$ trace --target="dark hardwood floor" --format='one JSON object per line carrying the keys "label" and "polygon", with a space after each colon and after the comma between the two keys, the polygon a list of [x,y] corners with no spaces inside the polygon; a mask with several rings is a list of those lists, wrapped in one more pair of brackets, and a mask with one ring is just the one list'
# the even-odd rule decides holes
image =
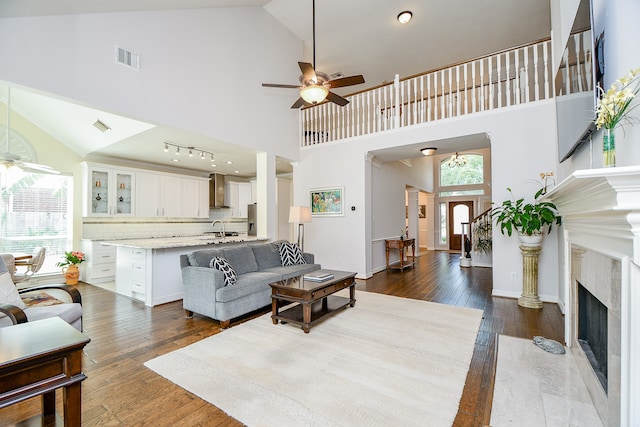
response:
{"label": "dark hardwood floor", "polygon": [[[94,286],[80,283],[78,287],[83,297],[85,334],[93,340],[85,347],[84,371],[88,377],[83,384],[83,426],[118,426],[123,425],[146,426],[242,426],[223,412],[144,367],[143,363],[157,356],[187,345],[219,332],[219,322],[197,315],[190,319],[184,317],[181,301],[150,308],[141,303]],[[458,262],[459,254],[429,251],[420,256],[412,269],[377,273],[371,279],[358,281],[357,289],[397,296],[481,309],[484,313],[455,426],[485,426],[489,421],[495,365],[497,334],[526,338],[541,335],[563,342],[563,317],[557,305],[545,303],[543,311],[520,308],[514,299],[491,297],[492,281],[490,268],[460,268]],[[40,412],[40,400],[32,399],[0,410],[0,426],[12,425]],[[234,321],[231,325],[266,313],[268,308]],[[58,407],[63,396],[58,392]]]}

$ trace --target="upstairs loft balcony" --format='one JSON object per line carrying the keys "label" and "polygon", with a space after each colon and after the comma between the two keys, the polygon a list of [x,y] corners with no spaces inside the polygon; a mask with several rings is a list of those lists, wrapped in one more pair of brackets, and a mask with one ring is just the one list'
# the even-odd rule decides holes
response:
{"label": "upstairs loft balcony", "polygon": [[327,102],[302,109],[300,113],[300,146],[304,147],[411,126],[415,126],[439,120],[524,104],[552,98],[556,94],[570,94],[593,90],[591,39],[590,30],[573,34],[564,53],[557,79],[553,81],[550,40],[540,41],[404,79],[396,75],[394,82],[347,96],[350,103],[343,107]]}

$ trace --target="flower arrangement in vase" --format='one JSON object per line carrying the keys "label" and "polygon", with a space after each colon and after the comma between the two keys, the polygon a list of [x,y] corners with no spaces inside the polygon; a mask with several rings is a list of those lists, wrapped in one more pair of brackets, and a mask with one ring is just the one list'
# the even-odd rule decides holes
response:
{"label": "flower arrangement in vase", "polygon": [[65,280],[66,284],[70,285],[74,285],[78,283],[79,273],[79,269],[77,265],[85,261],[85,256],[83,252],[77,251],[68,251],[70,252],[65,252],[63,261],[56,263],[57,266],[62,267],[63,274],[65,275]]}
{"label": "flower arrangement in vase", "polygon": [[632,121],[627,116],[630,111],[634,109],[638,104],[631,106],[634,99],[640,90],[640,68],[634,70],[630,70],[627,75],[616,80],[606,92],[602,88],[598,88],[601,94],[596,111],[597,116],[595,122],[597,129],[605,128],[605,132],[603,138],[603,163],[604,167],[611,167],[615,166],[615,137],[614,130],[619,125],[623,126]]}

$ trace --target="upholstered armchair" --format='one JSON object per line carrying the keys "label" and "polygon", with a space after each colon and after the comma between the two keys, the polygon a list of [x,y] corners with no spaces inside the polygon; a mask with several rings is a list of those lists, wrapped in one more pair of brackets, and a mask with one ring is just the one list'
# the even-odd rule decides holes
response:
{"label": "upholstered armchair", "polygon": [[82,332],[82,308],[80,292],[72,286],[66,285],[43,285],[18,290],[15,285],[5,262],[9,258],[4,255],[0,258],[0,327],[58,316]]}

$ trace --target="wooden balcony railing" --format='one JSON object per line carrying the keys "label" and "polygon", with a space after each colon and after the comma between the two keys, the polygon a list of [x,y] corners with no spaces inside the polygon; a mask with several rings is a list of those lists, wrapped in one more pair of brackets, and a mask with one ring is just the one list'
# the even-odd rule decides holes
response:
{"label": "wooden balcony railing", "polygon": [[[343,107],[329,102],[302,109],[300,113],[301,147],[305,147],[429,122],[551,98],[555,91],[552,76],[550,40],[545,40],[490,55],[404,79],[396,75],[394,82],[347,96],[350,103]],[[568,44],[573,51],[566,51],[561,67],[560,80],[555,82],[556,89],[562,87],[564,92],[572,93],[577,91],[592,90],[589,86],[590,76],[586,74],[590,69],[591,55],[589,44],[590,35],[588,31],[572,35],[575,42]]]}

